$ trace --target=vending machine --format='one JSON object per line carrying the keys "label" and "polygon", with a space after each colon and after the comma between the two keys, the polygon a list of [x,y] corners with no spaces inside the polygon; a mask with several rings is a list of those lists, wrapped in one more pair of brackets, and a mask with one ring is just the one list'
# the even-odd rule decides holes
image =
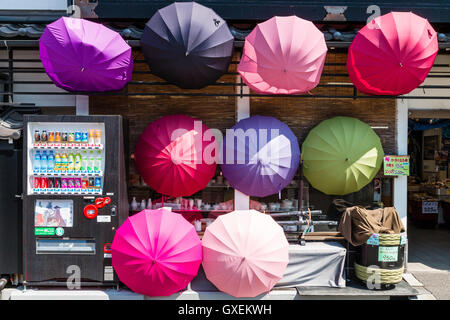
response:
{"label": "vending machine", "polygon": [[24,137],[24,153],[23,238],[23,271],[25,286],[36,285],[114,285],[119,281],[112,268],[110,248],[116,230],[128,216],[128,204],[126,184],[124,141],[122,117],[118,116],[25,116]]}

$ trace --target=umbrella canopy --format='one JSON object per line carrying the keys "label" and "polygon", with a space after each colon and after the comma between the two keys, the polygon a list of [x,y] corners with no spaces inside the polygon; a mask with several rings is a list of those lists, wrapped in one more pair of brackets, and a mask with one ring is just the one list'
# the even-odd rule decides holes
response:
{"label": "umbrella canopy", "polygon": [[234,188],[248,195],[262,197],[277,193],[291,182],[298,168],[300,160],[300,151],[296,137],[287,125],[273,117],[259,116],[254,116],[240,121],[228,131],[222,147],[222,161],[221,167],[224,176]]}
{"label": "umbrella canopy", "polygon": [[109,91],[122,89],[132,77],[133,64],[131,48],[118,33],[100,24],[82,19],[63,17],[48,25],[47,25],[39,41],[39,52],[42,63],[47,74],[56,86],[69,91]]}
{"label": "umbrella canopy", "polygon": [[256,26],[252,32],[246,37],[242,57],[237,69],[246,84],[255,92],[271,94],[297,94],[306,92],[316,87],[319,82],[325,60],[327,49],[323,33],[315,27],[313,23],[295,16],[281,17],[276,16]]}
{"label": "umbrella canopy", "polygon": [[376,18],[359,31],[349,48],[347,64],[350,79],[361,92],[376,95],[398,95],[405,94],[413,90],[423,82],[431,69],[438,51],[438,45],[437,34],[427,20],[409,12],[393,12]]}
{"label": "umbrella canopy", "polygon": [[271,290],[274,285],[282,278],[289,260],[288,253],[289,245],[282,229],[270,216],[254,210],[242,210],[219,216],[206,230],[202,239],[203,251],[203,260],[202,264],[207,278],[220,290],[235,297],[253,297]]}
{"label": "umbrella canopy", "polygon": [[176,2],[157,11],[146,25],[140,42],[144,54],[152,73],[182,88],[199,89],[213,83],[226,72],[232,56],[234,39],[225,21],[211,9],[194,2]]}
{"label": "umbrella canopy", "polygon": [[[175,197],[188,196],[204,188],[215,174],[216,166],[215,151],[217,147],[215,140],[204,142],[203,135],[208,129],[200,120],[184,115],[172,115],[160,118],[149,125],[141,135],[135,148],[135,163],[138,171],[149,186],[161,194]],[[208,152],[206,148],[213,151]]]}
{"label": "umbrella canopy", "polygon": [[370,126],[355,118],[343,117],[336,117],[323,121],[310,131],[302,146],[303,173],[312,186],[326,194],[333,195],[343,195],[358,191],[370,182],[375,177],[381,166],[384,155],[380,139]]}
{"label": "umbrella canopy", "polygon": [[122,282],[135,292],[149,296],[167,296],[184,289],[187,285],[197,274],[202,258],[202,249],[200,240],[192,224],[186,221],[181,215],[164,210],[145,210],[128,218],[116,232],[111,248],[113,266],[121,282]]}

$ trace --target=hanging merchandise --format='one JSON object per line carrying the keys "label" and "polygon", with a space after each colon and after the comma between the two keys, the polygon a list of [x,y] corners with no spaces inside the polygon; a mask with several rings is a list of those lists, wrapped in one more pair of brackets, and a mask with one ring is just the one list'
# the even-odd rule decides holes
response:
{"label": "hanging merchandise", "polygon": [[227,135],[224,139],[222,150],[222,172],[227,181],[236,189],[250,196],[263,197],[278,193],[291,182],[298,168],[300,160],[300,151],[296,137],[287,125],[273,117],[259,116],[255,116],[239,121],[231,130],[227,130]]}
{"label": "hanging merchandise", "polygon": [[356,118],[344,117],[335,117],[322,122],[310,131],[302,146],[303,173],[312,186],[325,194],[334,195],[344,195],[358,191],[372,181],[380,169],[384,154],[380,139],[370,126]]}
{"label": "hanging merchandise", "polygon": [[289,260],[288,249],[289,245],[282,229],[270,216],[254,210],[239,210],[218,217],[206,230],[202,240],[203,250],[203,260],[202,264],[207,278],[220,290],[235,297],[253,297],[271,290],[276,283],[282,278]]}
{"label": "hanging merchandise", "polygon": [[160,118],[149,125],[141,135],[135,149],[135,159],[136,167],[146,184],[161,194],[175,197],[192,195],[205,187],[215,174],[216,166],[216,155],[217,145],[213,136],[209,142],[204,136],[208,129],[200,120],[184,115],[171,115]]}
{"label": "hanging merchandise", "polygon": [[133,64],[131,47],[126,43],[118,33],[100,24],[81,19],[62,17],[46,27],[39,41],[39,53],[45,71],[55,85],[68,91],[103,91],[120,90],[131,80]]}
{"label": "hanging merchandise", "polygon": [[184,289],[192,279],[196,276],[202,260],[202,251],[201,242],[192,224],[188,222],[179,214],[160,209],[162,210],[144,210],[128,218],[116,232],[111,248],[112,258],[112,264],[120,280],[134,292],[150,296],[168,296]]}
{"label": "hanging merchandise", "polygon": [[350,79],[359,91],[374,95],[400,95],[408,93],[415,89],[424,81],[433,65],[438,49],[437,34],[427,20],[410,12],[392,12],[374,19],[358,32],[349,48],[348,54],[347,67]]}
{"label": "hanging merchandise", "polygon": [[276,16],[256,26],[250,34],[246,37],[241,61],[237,69],[246,84],[257,93],[270,94],[298,94],[308,92],[318,85],[324,65],[327,49],[323,33],[311,22],[295,16],[280,17]]}
{"label": "hanging merchandise", "polygon": [[228,66],[231,61],[233,50],[234,39],[225,21],[211,9],[194,2],[176,2],[157,11],[147,23],[140,41],[143,52],[152,73],[182,88],[191,89],[199,89],[214,83],[228,70]]}

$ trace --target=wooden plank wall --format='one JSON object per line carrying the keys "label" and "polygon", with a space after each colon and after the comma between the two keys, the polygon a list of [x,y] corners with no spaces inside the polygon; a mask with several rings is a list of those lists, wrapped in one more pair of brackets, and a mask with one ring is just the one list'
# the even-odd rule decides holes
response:
{"label": "wooden plank wall", "polygon": [[[395,99],[328,99],[315,98],[269,97],[259,98],[254,96],[251,100],[251,114],[274,116],[289,125],[299,139],[300,144],[305,138],[308,132],[321,121],[334,116],[349,116],[358,118],[372,126],[387,127],[387,129],[374,129],[380,137],[386,154],[396,154],[396,116]],[[120,114],[128,118],[130,131],[129,138],[129,151],[133,152],[139,136],[149,123],[164,115],[182,113],[201,119],[209,127],[224,130],[233,126],[235,122],[235,97],[192,97],[160,96],[90,96],[90,114]],[[143,85],[128,85],[128,92],[192,92],[167,85],[153,86]],[[353,88],[317,88],[312,91],[313,94],[342,95],[353,95]],[[235,88],[231,86],[209,86],[199,92],[210,93],[235,93]],[[346,63],[346,54],[329,52],[327,56],[327,63]],[[347,77],[322,76],[321,84],[332,83],[351,83]],[[162,81],[154,75],[133,73],[133,81]],[[325,66],[324,73],[347,73],[345,65],[338,65]],[[134,71],[148,70],[147,63],[135,63]],[[236,75],[224,75],[219,81],[234,82]],[[134,51],[135,59],[144,60],[140,51]],[[130,165],[130,173],[134,173],[135,169],[131,160]],[[232,64],[229,71],[235,71],[236,65]]]}

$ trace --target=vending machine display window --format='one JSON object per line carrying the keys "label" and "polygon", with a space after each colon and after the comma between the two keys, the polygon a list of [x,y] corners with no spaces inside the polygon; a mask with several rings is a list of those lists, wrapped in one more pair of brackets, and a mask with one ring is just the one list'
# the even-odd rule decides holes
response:
{"label": "vending machine display window", "polygon": [[96,251],[96,244],[95,239],[36,239],[36,254],[86,254],[95,255]]}
{"label": "vending machine display window", "polygon": [[65,228],[69,227],[73,227],[73,200],[66,200],[44,199],[37,199],[35,203],[35,208],[34,212],[35,216],[35,227],[61,227]]}

